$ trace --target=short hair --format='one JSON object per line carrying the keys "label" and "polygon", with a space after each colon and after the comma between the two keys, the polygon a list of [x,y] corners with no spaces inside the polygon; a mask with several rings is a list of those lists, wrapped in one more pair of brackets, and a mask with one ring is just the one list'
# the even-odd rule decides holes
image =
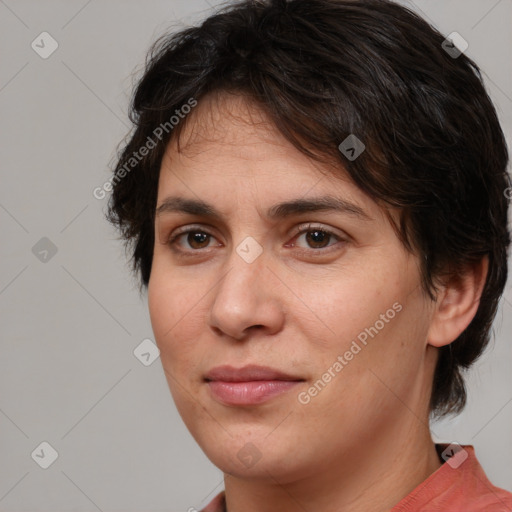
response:
{"label": "short hair", "polygon": [[[317,161],[337,161],[341,176],[346,171],[358,187],[381,205],[399,210],[400,219],[392,225],[406,249],[419,256],[422,287],[433,301],[441,278],[458,274],[487,255],[490,266],[477,313],[465,331],[449,345],[440,348],[433,380],[430,411],[435,418],[460,412],[467,403],[463,372],[479,357],[489,342],[493,322],[507,279],[507,253],[510,242],[507,220],[510,180],[507,173],[508,151],[494,106],[486,92],[478,66],[464,54],[452,54],[443,47],[444,36],[410,9],[388,0],[243,0],[223,7],[200,24],[160,38],[150,50],[143,75],[136,87],[129,115],[135,129],[119,153],[113,176],[124,178],[114,180],[107,217],[119,230],[143,288],[148,285],[153,257],[155,210],[161,160],[171,137],[179,137],[187,119],[172,129],[161,130],[181,106],[214,92],[242,94],[260,107],[283,136],[303,153]],[[337,147],[352,133],[365,144],[365,151],[356,159],[348,159]],[[132,156],[151,140],[155,147],[135,161]]]}

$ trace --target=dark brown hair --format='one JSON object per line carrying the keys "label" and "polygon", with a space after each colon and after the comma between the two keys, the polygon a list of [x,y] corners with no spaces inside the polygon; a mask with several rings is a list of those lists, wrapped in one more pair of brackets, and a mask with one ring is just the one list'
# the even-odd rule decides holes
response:
{"label": "dark brown hair", "polygon": [[[199,25],[159,39],[152,49],[134,95],[131,116],[135,131],[120,153],[113,175],[108,217],[120,230],[143,286],[147,286],[151,270],[154,239],[154,216],[161,159],[171,137],[178,137],[186,118],[172,130],[169,119],[192,99],[199,101],[209,93],[223,91],[241,93],[256,102],[289,141],[311,158],[337,160],[355,182],[369,196],[400,211],[396,232],[406,247],[420,256],[423,288],[434,300],[437,279],[446,273],[455,274],[488,255],[490,267],[478,310],[469,327],[452,344],[441,348],[434,378],[430,410],[437,416],[461,411],[467,399],[462,372],[476,360],[488,343],[492,324],[507,278],[507,253],[510,240],[507,224],[509,178],[506,172],[508,152],[495,110],[485,90],[477,65],[464,54],[456,57],[443,49],[444,36],[409,9],[387,0],[282,0],[256,1],[246,0],[226,6]],[[337,147],[349,134],[355,134],[367,148],[356,160],[348,160]],[[152,140],[151,150],[141,157],[139,151]]]}

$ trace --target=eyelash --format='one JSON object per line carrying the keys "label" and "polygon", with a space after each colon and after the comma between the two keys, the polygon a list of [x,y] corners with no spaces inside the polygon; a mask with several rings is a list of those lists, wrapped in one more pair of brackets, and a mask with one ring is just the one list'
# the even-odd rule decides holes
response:
{"label": "eyelash", "polygon": [[[199,233],[207,235],[214,238],[214,235],[199,226],[192,226],[171,236],[167,243],[170,246],[176,251],[185,256],[194,256],[208,249],[197,249],[185,250],[177,248],[177,241],[181,236],[193,233]],[[324,233],[328,236],[336,239],[340,242],[347,242],[347,239],[322,226],[316,226],[312,224],[307,224],[299,227],[293,238],[297,238],[305,233],[316,231]],[[299,253],[308,253],[310,256],[312,252],[326,254],[335,244],[321,248],[299,249]]]}

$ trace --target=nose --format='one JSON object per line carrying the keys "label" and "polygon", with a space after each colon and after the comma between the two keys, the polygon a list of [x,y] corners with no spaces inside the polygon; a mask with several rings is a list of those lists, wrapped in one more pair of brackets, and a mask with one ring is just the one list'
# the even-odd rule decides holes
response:
{"label": "nose", "polygon": [[283,303],[279,295],[279,290],[283,290],[282,284],[268,265],[269,261],[264,252],[254,261],[248,262],[234,250],[227,265],[228,270],[220,280],[219,284],[213,289],[214,297],[209,318],[210,325],[217,335],[223,335],[238,341],[245,339],[251,332],[260,331],[265,334],[274,334],[282,328],[284,320]]}

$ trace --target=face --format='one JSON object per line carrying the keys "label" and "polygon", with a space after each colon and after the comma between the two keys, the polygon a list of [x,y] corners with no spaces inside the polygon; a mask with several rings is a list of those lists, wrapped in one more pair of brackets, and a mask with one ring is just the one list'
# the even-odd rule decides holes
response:
{"label": "face", "polygon": [[[352,183],[340,164],[335,170],[314,162],[287,142],[256,108],[239,97],[221,96],[218,101],[204,98],[187,121],[178,152],[175,142],[170,143],[162,162],[158,190],[154,254],[148,294],[151,322],[172,396],[188,429],[213,463],[228,474],[263,479],[279,475],[281,482],[337,469],[340,462],[350,466],[371,455],[377,436],[406,438],[412,422],[428,414],[428,400],[434,360],[426,345],[433,308],[421,288],[417,257],[405,251],[382,208]],[[249,365],[264,366],[288,376],[269,373],[211,374],[213,369],[226,365],[238,370]],[[233,376],[243,383],[225,382]],[[199,209],[197,200],[210,206]],[[322,197],[324,208],[317,207]]]}

